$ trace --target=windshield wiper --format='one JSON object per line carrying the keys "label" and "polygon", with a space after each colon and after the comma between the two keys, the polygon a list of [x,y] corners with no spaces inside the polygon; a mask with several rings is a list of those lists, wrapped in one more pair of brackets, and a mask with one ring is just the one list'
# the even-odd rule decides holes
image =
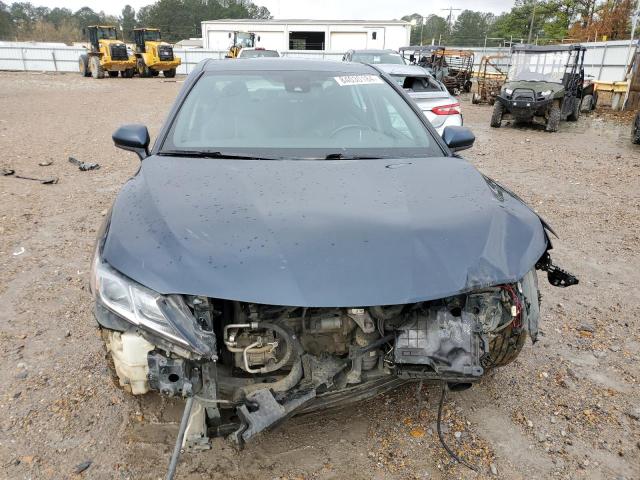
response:
{"label": "windshield wiper", "polygon": [[331,153],[326,155],[324,159],[327,160],[368,160],[388,158],[392,158],[394,157],[382,156],[365,156],[349,155],[345,155],[341,153]]}
{"label": "windshield wiper", "polygon": [[269,157],[258,155],[245,155],[221,152],[219,151],[185,150],[163,150],[158,153],[158,155],[165,156],[179,156],[199,158],[226,159],[251,160],[281,160],[282,158]]}

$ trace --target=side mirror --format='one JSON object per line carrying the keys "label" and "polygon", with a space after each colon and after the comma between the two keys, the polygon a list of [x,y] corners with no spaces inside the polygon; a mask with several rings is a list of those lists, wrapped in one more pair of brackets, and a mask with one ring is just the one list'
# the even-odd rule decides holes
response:
{"label": "side mirror", "polygon": [[467,149],[473,146],[475,140],[475,136],[469,128],[458,126],[448,126],[443,130],[442,138],[451,151],[455,152]]}
{"label": "side mirror", "polygon": [[116,147],[126,150],[135,152],[139,157],[141,161],[149,155],[148,149],[150,142],[150,137],[146,126],[138,124],[122,125],[113,133],[112,138]]}

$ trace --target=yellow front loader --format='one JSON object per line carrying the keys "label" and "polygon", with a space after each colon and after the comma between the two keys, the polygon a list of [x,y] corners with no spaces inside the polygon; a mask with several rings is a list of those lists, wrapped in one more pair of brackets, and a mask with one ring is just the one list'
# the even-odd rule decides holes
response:
{"label": "yellow front loader", "polygon": [[135,70],[135,57],[129,54],[126,44],[117,38],[117,32],[116,27],[95,25],[83,29],[83,33],[88,36],[87,53],[79,56],[79,70],[82,75],[86,77],[92,76],[97,79],[105,77],[105,72],[111,77],[117,77],[119,72],[124,77],[129,78],[133,77]]}
{"label": "yellow front loader", "polygon": [[169,43],[161,41],[161,33],[159,29],[151,28],[135,28],[134,32],[136,64],[136,68],[139,75],[144,78],[158,75],[162,71],[165,78],[173,78],[176,74],[176,69],[181,63],[181,59],[174,56],[173,48]]}
{"label": "yellow front loader", "polygon": [[226,58],[237,58],[242,48],[251,48],[255,47],[256,34],[251,32],[243,32],[235,31],[229,33],[229,37],[233,40],[226,56]]}

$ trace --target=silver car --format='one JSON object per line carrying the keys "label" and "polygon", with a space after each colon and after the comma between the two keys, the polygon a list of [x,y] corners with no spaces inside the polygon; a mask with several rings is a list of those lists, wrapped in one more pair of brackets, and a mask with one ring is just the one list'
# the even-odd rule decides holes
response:
{"label": "silver car", "polygon": [[375,66],[390,76],[410,95],[437,131],[441,136],[446,126],[463,126],[463,118],[459,101],[449,93],[446,87],[432,76],[428,70],[416,65],[402,65],[380,64]]}

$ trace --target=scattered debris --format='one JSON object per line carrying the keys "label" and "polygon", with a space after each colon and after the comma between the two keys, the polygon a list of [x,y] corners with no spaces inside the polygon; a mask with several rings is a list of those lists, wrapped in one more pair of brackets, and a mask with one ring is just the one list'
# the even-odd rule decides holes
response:
{"label": "scattered debris", "polygon": [[100,169],[100,165],[97,163],[93,163],[81,161],[71,156],[68,159],[69,162],[73,164],[78,166],[79,170],[84,171]]}
{"label": "scattered debris", "polygon": [[88,460],[79,464],[75,467],[74,472],[75,474],[79,474],[83,472],[88,469],[91,465],[92,464],[92,460]]}
{"label": "scattered debris", "polygon": [[24,247],[19,247],[21,248],[17,249],[13,252],[13,256],[17,256],[22,255],[26,251]]}
{"label": "scattered debris", "polygon": [[51,160],[48,160],[40,162],[37,164],[40,166],[46,167],[44,166],[49,166],[53,164],[53,161]]}
{"label": "scattered debris", "polygon": [[58,177],[52,177],[43,179],[25,176],[17,175],[15,174],[15,170],[8,168],[2,168],[0,171],[1,176],[12,176],[15,178],[30,180],[37,181],[43,184],[58,184]]}

